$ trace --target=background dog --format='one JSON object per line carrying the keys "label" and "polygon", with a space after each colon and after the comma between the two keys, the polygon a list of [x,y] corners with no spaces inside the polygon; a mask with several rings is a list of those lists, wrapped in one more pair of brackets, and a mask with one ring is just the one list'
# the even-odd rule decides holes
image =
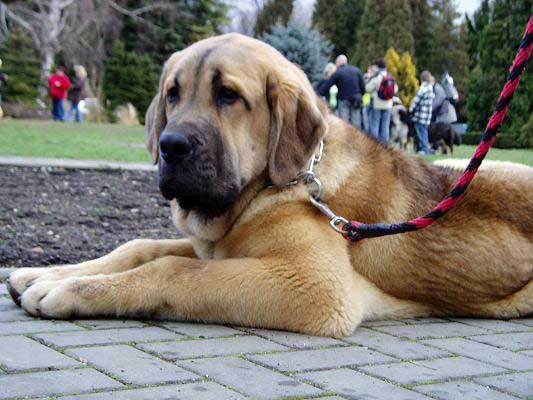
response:
{"label": "background dog", "polygon": [[437,152],[441,152],[443,154],[453,154],[453,145],[461,145],[462,142],[461,135],[455,131],[452,124],[446,123],[431,123],[428,129],[428,133],[429,141],[433,150]]}

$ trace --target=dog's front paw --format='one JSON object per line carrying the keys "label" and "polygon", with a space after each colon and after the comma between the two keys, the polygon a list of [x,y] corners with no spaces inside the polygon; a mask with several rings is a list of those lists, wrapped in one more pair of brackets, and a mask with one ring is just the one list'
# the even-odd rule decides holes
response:
{"label": "dog's front paw", "polygon": [[33,284],[34,282],[48,271],[48,268],[21,268],[11,273],[6,283],[7,288],[13,300],[16,304],[20,306],[20,298],[27,288]]}
{"label": "dog's front paw", "polygon": [[38,282],[30,286],[21,296],[21,307],[27,312],[33,316],[52,319],[66,319],[75,316],[88,315],[82,311],[82,299],[77,294],[81,285],[80,278],[68,278],[68,279],[57,281],[46,281]]}

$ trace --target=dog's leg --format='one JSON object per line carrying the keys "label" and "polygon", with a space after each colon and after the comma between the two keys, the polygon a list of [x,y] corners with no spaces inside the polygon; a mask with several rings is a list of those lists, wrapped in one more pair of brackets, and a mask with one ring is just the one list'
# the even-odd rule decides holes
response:
{"label": "dog's leg", "polygon": [[[220,260],[203,260],[172,256],[157,259],[136,269],[116,274],[71,278],[60,281],[47,281],[34,284],[22,294],[22,307],[31,315],[54,318],[89,317],[99,316],[142,317],[191,320],[287,330],[311,334],[333,336],[343,336],[351,333],[361,320],[363,304],[354,285],[354,275],[348,260],[314,259],[311,265],[309,256],[304,260],[291,258],[286,260],[278,258],[243,258]],[[325,268],[316,266],[321,262]]]}
{"label": "dog's leg", "polygon": [[160,240],[139,239],[128,242],[112,252],[100,258],[78,264],[54,267],[32,268],[21,268],[10,274],[7,284],[10,293],[16,303],[23,292],[34,283],[45,281],[55,281],[71,277],[101,274],[107,274],[119,272],[134,268],[160,257],[172,255],[176,256],[195,257],[194,251],[189,239],[171,240]]}

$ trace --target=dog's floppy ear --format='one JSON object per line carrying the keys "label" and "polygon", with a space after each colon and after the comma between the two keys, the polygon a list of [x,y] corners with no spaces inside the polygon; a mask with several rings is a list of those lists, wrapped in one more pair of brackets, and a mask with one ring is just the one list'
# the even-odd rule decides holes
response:
{"label": "dog's floppy ear", "polygon": [[151,154],[153,163],[157,164],[159,156],[159,137],[166,124],[166,117],[164,100],[161,99],[161,95],[159,92],[153,99],[146,113],[145,118],[146,140],[147,149]]}
{"label": "dog's floppy ear", "polygon": [[269,155],[268,166],[270,179],[276,186],[281,187],[292,181],[308,162],[325,132],[326,126],[324,117],[325,111],[321,109],[320,101],[314,92],[303,72],[299,71],[290,71],[292,77],[285,76],[281,77],[270,75],[267,82],[267,93],[271,114],[271,122],[269,142]]}

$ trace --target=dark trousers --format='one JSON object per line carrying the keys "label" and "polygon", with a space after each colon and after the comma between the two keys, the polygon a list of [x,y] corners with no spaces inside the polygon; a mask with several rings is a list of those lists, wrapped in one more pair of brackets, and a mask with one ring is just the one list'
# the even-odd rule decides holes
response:
{"label": "dark trousers", "polygon": [[64,121],[64,100],[62,99],[52,99],[53,103],[52,114],[54,122],[55,121]]}

